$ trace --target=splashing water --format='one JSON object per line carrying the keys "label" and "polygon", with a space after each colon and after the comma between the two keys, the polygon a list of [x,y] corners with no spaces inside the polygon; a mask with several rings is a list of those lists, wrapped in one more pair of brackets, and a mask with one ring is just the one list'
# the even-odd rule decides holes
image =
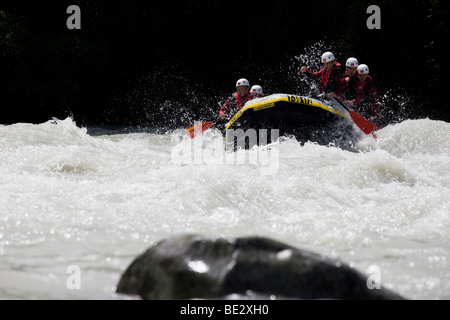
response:
{"label": "splashing water", "polygon": [[[381,280],[384,285],[410,299],[450,299],[450,232],[450,164],[449,123],[427,119],[409,120],[387,126],[378,132],[378,141],[368,137],[357,142],[357,153],[310,143],[301,145],[290,137],[270,147],[278,154],[276,170],[264,175],[264,164],[216,162],[217,156],[207,150],[221,136],[213,130],[192,140],[180,130],[167,134],[154,133],[153,127],[147,130],[128,128],[113,130],[102,128],[79,128],[70,118],[38,124],[18,124],[0,127],[0,297],[7,299],[122,299],[113,292],[121,274],[136,257],[159,240],[178,234],[198,233],[210,236],[260,236],[273,238],[291,245],[343,260],[364,273],[372,266],[377,266],[381,272]],[[74,289],[67,284],[74,266],[81,271],[81,287]],[[181,147],[191,151],[184,155],[190,162],[180,162],[174,156],[174,150]],[[251,150],[240,150],[248,158],[268,151],[258,147]]]}

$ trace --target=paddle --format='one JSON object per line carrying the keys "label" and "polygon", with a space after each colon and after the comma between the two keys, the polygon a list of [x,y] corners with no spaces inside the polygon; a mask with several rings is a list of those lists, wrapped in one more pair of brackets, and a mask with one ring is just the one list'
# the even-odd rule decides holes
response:
{"label": "paddle", "polygon": [[193,139],[197,135],[200,133],[201,134],[210,128],[213,124],[213,122],[211,121],[207,121],[205,122],[201,122],[197,123],[190,127],[186,129],[186,132],[189,137]]}
{"label": "paddle", "polygon": [[[343,107],[347,110],[350,116],[356,125],[366,134],[372,134],[376,138],[375,134],[372,133],[375,129],[374,125],[366,119],[361,115],[345,106],[340,100],[335,97],[334,100],[335,100]],[[314,80],[315,80],[318,85],[323,88],[323,86],[316,78],[312,77],[310,77]]]}
{"label": "paddle", "polygon": [[350,116],[356,125],[366,134],[371,134],[374,130],[374,125],[362,116],[356,112],[350,109],[344,104],[335,97],[334,100],[335,100],[342,106],[347,110]]}

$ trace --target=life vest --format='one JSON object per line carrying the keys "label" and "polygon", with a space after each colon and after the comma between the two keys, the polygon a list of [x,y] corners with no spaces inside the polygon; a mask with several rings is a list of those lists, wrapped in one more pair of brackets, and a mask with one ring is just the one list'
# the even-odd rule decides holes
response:
{"label": "life vest", "polygon": [[234,95],[235,103],[236,107],[238,110],[242,108],[245,104],[247,102],[252,99],[252,95],[251,93],[247,93],[245,97],[244,102],[237,92],[235,92]]}
{"label": "life vest", "polygon": [[241,109],[245,104],[247,102],[253,98],[255,97],[249,92],[248,92],[244,98],[244,99],[241,98],[237,92],[235,92],[225,103],[221,109],[219,113],[219,115],[224,115],[230,112],[230,110],[234,108],[237,110]]}
{"label": "life vest", "polygon": [[375,89],[373,85],[373,81],[371,77],[369,75],[366,80],[362,82],[358,79],[359,80],[354,83],[354,87],[357,93],[355,100],[356,103],[363,102],[367,100],[369,100],[373,102],[377,97]]}
{"label": "life vest", "polygon": [[326,88],[328,84],[329,78],[333,69],[336,67],[334,65],[330,70],[326,70],[325,68],[322,69],[320,82],[323,88]]}
{"label": "life vest", "polygon": [[357,105],[360,110],[360,113],[364,116],[376,116],[379,111],[378,99],[378,95],[373,83],[372,77],[368,76],[366,80],[362,82],[358,79],[353,86],[356,91],[356,95],[353,101]]}
{"label": "life vest", "polygon": [[321,87],[320,92],[326,92],[324,93],[335,92],[339,95],[343,93],[346,87],[346,83],[344,78],[344,74],[341,68],[341,63],[335,62],[332,68],[327,71],[324,67],[320,72],[320,83]]}

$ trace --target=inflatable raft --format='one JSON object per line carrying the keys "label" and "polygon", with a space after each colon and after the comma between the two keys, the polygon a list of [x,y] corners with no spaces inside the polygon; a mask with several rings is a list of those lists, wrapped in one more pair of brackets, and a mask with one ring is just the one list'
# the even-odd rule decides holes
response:
{"label": "inflatable raft", "polygon": [[321,144],[329,144],[343,139],[345,135],[351,135],[353,131],[351,128],[353,123],[347,110],[338,103],[326,102],[309,97],[286,94],[274,94],[269,96],[253,99],[237,112],[225,126],[226,143],[228,147],[249,149],[256,144],[260,145],[273,142],[280,136],[292,136],[301,142],[311,141]]}

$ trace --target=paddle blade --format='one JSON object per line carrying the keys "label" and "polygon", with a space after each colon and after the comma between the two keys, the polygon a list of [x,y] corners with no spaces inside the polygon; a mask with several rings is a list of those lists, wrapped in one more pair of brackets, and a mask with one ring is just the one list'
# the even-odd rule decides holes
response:
{"label": "paddle blade", "polygon": [[374,125],[371,123],[369,121],[359,114],[349,109],[348,110],[349,114],[352,119],[355,123],[365,134],[369,134],[373,132],[374,130]]}
{"label": "paddle blade", "polygon": [[200,134],[209,129],[213,124],[212,120],[207,122],[196,123],[195,125],[194,125],[186,129],[186,131],[187,135],[191,138],[194,138],[197,134],[201,133]]}
{"label": "paddle blade", "polygon": [[373,131],[379,129],[374,127],[374,125],[362,116],[356,112],[352,110],[349,109],[345,104],[335,97],[334,100],[337,102],[347,110],[350,116],[354,122],[365,134],[369,134],[373,133]]}

